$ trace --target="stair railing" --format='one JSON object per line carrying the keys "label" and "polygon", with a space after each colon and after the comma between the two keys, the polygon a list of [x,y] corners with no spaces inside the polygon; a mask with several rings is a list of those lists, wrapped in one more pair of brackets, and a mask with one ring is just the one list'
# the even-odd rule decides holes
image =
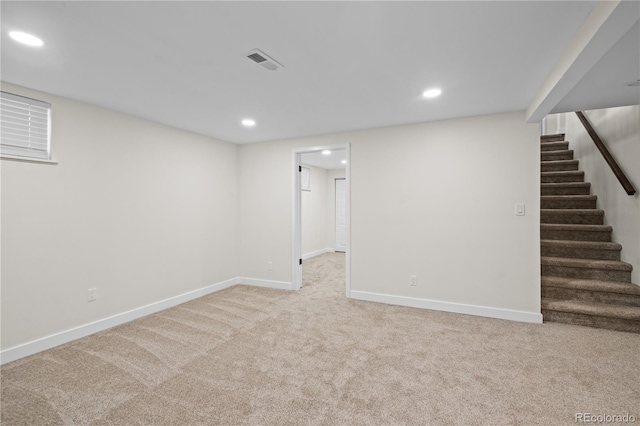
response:
{"label": "stair railing", "polygon": [[600,152],[628,195],[635,195],[637,191],[627,177],[609,151],[606,146],[597,133],[582,111],[575,111],[576,114]]}

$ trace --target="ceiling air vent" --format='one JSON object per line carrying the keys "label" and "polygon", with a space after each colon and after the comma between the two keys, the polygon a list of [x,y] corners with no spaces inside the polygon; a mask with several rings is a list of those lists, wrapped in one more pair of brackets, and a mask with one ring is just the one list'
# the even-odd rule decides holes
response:
{"label": "ceiling air vent", "polygon": [[283,67],[283,65],[279,63],[258,49],[254,49],[247,54],[247,57],[258,64],[271,71],[276,70]]}

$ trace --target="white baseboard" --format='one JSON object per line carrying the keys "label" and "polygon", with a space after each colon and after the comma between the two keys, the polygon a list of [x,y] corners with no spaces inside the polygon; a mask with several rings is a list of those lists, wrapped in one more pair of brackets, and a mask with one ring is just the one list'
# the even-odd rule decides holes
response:
{"label": "white baseboard", "polygon": [[336,251],[332,248],[323,248],[325,249],[316,250],[316,251],[305,254],[302,255],[302,259],[305,260],[322,254]]}
{"label": "white baseboard", "polygon": [[293,284],[290,282],[267,280],[250,278],[240,277],[237,280],[237,284],[241,284],[259,287],[263,287],[276,289],[287,290],[293,290]]}
{"label": "white baseboard", "polygon": [[172,307],[230,287],[239,284],[288,290],[292,290],[292,283],[286,282],[244,278],[236,277],[231,279],[153,303],[99,320],[41,338],[4,350],[0,352],[0,364],[4,364],[90,335]]}
{"label": "white baseboard", "polygon": [[520,322],[537,323],[542,323],[542,313],[536,313],[481,306],[438,301],[434,300],[391,295],[351,290],[349,297],[358,300],[369,301],[411,307],[434,310],[478,316],[516,321]]}
{"label": "white baseboard", "polygon": [[[1,351],[0,356],[0,364],[4,364],[90,335],[195,299],[230,287],[238,284],[287,290],[292,290],[294,285],[290,282],[237,277],[166,299],[90,323],[57,333]],[[542,315],[534,313],[430,300],[358,291],[351,291],[349,297],[359,300],[450,312],[533,323],[542,323]]]}

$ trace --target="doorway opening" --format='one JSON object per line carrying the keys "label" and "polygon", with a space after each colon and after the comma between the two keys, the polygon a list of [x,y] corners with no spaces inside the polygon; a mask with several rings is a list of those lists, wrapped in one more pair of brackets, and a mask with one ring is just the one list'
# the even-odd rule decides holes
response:
{"label": "doorway opening", "polygon": [[294,169],[293,202],[293,224],[292,259],[293,269],[292,277],[293,289],[298,290],[304,285],[302,271],[305,260],[329,252],[343,252],[345,256],[345,295],[350,298],[350,145],[318,146],[293,150]]}

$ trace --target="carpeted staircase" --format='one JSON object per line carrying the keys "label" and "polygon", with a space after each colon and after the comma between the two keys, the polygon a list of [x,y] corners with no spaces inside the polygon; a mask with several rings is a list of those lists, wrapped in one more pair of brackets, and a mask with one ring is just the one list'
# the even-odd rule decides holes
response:
{"label": "carpeted staircase", "polygon": [[552,321],[631,332],[640,333],[640,286],[631,283],[632,265],[620,261],[622,246],[611,241],[612,227],[603,224],[604,212],[596,207],[597,196],[590,194],[590,183],[584,181],[584,172],[578,170],[578,160],[573,160],[573,151],[568,148],[569,142],[564,140],[564,134],[541,136],[541,231],[542,314],[545,322]]}

